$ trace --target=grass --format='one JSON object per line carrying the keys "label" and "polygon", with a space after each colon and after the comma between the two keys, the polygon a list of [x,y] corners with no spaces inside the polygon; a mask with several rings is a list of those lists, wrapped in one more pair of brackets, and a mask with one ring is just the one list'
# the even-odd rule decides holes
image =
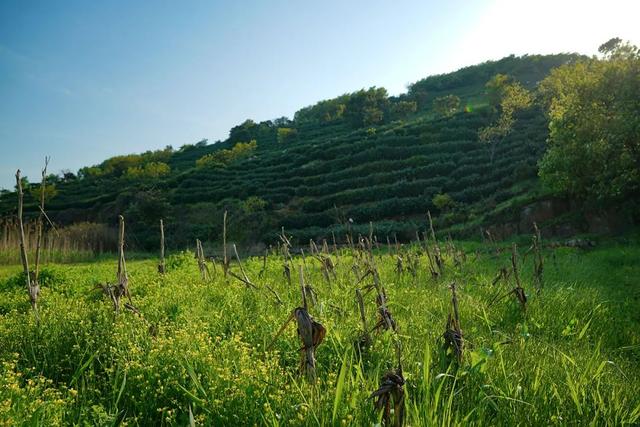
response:
{"label": "grass", "polygon": [[[369,397],[386,371],[396,367],[394,341],[389,332],[373,334],[373,346],[362,355],[354,346],[361,333],[351,256],[343,253],[337,263],[337,282],[324,282],[318,262],[307,257],[305,277],[318,294],[318,302],[309,312],[327,328],[327,336],[317,350],[318,384],[312,385],[298,376],[299,342],[292,324],[268,352],[264,350],[292,309],[301,304],[299,287],[286,285],[280,257],[269,257],[265,274],[258,279],[262,258],[243,260],[248,276],[261,288],[255,291],[232,278],[225,282],[219,267],[212,283],[202,282],[195,259],[179,257],[167,263],[171,266],[166,276],[158,276],[155,259],[128,262],[133,301],[145,318],[124,311],[115,319],[110,301],[93,289],[96,283],[115,280],[116,261],[112,259],[71,265],[48,264],[40,300],[39,324],[31,311],[28,298],[18,277],[19,265],[0,265],[0,425],[92,424],[97,425],[189,425],[191,413],[196,425],[373,425],[381,420]],[[489,307],[489,301],[499,290],[490,285],[499,267],[510,265],[507,251],[496,257],[484,251],[476,260],[477,243],[459,244],[467,250],[467,263],[455,270],[449,261],[445,276],[438,281],[431,279],[423,255],[417,277],[396,274],[394,258],[380,253],[377,263],[402,345],[407,425],[475,424],[480,425],[619,425],[640,423],[640,286],[640,243],[635,241],[609,242],[587,252],[569,247],[546,251],[545,286],[540,296],[532,292],[532,256],[527,258],[520,273],[529,298],[526,314],[513,297]],[[442,339],[451,298],[447,285],[455,280],[458,286],[461,323],[467,346],[462,364],[457,368],[442,351]],[[375,302],[372,293],[364,296],[368,322],[375,324]],[[283,300],[282,306],[261,285],[269,284]]]}

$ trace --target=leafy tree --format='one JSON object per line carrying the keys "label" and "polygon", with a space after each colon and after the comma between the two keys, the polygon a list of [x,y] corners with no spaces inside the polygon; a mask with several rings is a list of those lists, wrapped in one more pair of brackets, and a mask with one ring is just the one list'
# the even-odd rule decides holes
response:
{"label": "leafy tree", "polygon": [[385,88],[380,88],[372,87],[366,90],[363,89],[351,94],[347,102],[345,116],[351,122],[352,126],[356,128],[365,127],[382,123],[384,119],[384,113],[389,104],[388,94]]}
{"label": "leafy tree", "polygon": [[327,123],[336,122],[342,120],[346,108],[346,104],[350,96],[351,95],[345,94],[333,99],[320,101],[314,105],[303,108],[296,112],[294,116],[294,121],[297,123]]}
{"label": "leafy tree", "polygon": [[416,112],[417,108],[417,101],[397,101],[390,103],[389,112],[392,117],[396,119],[403,119],[407,117],[411,114]]}
{"label": "leafy tree", "polygon": [[494,111],[498,111],[502,98],[503,98],[505,89],[511,84],[515,82],[513,80],[510,76],[503,74],[495,74],[485,85],[485,91],[489,105],[491,106]]}
{"label": "leafy tree", "polygon": [[455,114],[459,110],[461,101],[459,97],[454,95],[447,95],[434,99],[433,103],[433,107],[436,113],[441,116],[445,117],[449,117]]}
{"label": "leafy tree", "polygon": [[229,135],[229,142],[247,141],[253,139],[252,133],[252,129],[257,126],[255,122],[251,119],[247,119],[241,124],[231,128]]}
{"label": "leafy tree", "polygon": [[240,142],[236,144],[230,149],[222,149],[206,155],[197,160],[196,161],[196,168],[213,167],[224,167],[237,160],[247,157],[253,153],[257,147],[257,142],[253,140],[247,143]]}
{"label": "leafy tree", "polygon": [[540,84],[540,92],[549,120],[550,136],[548,142],[548,149],[540,163],[540,175],[544,183],[553,190],[567,193],[577,198],[589,201],[621,200],[638,194],[640,190],[640,55],[637,47],[622,43],[620,39],[612,39],[600,47],[603,59],[594,58],[557,68]]}
{"label": "leafy tree", "polygon": [[454,206],[454,201],[450,195],[445,193],[441,193],[435,195],[432,200],[434,206],[441,211],[446,211]]}
{"label": "leafy tree", "polygon": [[478,136],[481,141],[489,144],[490,148],[490,160],[493,164],[497,144],[508,135],[511,131],[515,122],[515,113],[530,106],[533,101],[532,94],[518,83],[513,81],[505,75],[499,74],[495,76],[486,84],[487,94],[489,101],[498,117],[491,125],[481,128],[478,132]]}
{"label": "leafy tree", "polygon": [[[58,194],[58,191],[55,184],[46,184],[44,188],[45,200],[48,201],[50,200]],[[38,184],[40,185],[30,187],[29,190],[30,195],[36,200],[40,200],[40,195],[42,184]]]}
{"label": "leafy tree", "polygon": [[128,168],[125,174],[126,177],[132,179],[155,179],[169,174],[171,170],[170,166],[168,164],[161,162],[149,162],[149,163],[142,165]]}
{"label": "leafy tree", "polygon": [[249,214],[258,212],[263,211],[268,204],[264,199],[255,196],[251,196],[242,202],[242,208],[245,213]]}
{"label": "leafy tree", "polygon": [[297,130],[293,128],[284,127],[280,127],[277,131],[277,139],[278,143],[285,143],[293,141],[297,138]]}

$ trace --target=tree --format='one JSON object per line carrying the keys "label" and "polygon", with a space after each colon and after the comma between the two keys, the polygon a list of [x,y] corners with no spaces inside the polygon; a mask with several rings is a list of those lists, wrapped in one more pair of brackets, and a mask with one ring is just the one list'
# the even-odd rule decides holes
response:
{"label": "tree", "polygon": [[491,106],[493,110],[497,112],[500,106],[501,101],[503,97],[505,88],[510,84],[514,83],[513,79],[509,76],[504,74],[495,74],[485,85],[485,91],[489,105]]}
{"label": "tree", "polygon": [[278,143],[285,143],[293,141],[297,138],[297,130],[293,128],[284,127],[280,127],[277,131],[277,139]]}
{"label": "tree", "polygon": [[433,107],[436,113],[441,116],[446,117],[450,117],[454,115],[459,110],[460,104],[460,97],[453,95],[449,95],[435,98],[433,102]]}
{"label": "tree", "polygon": [[389,109],[390,115],[395,119],[403,119],[411,114],[416,112],[417,108],[417,101],[395,101],[390,104]]}
{"label": "tree", "polygon": [[[58,194],[58,190],[56,189],[56,185],[52,183],[53,184],[45,184],[44,189],[44,196],[46,201],[49,201]],[[29,192],[31,196],[35,200],[39,200],[41,192],[42,184],[37,185],[39,186],[29,186]]]}
{"label": "tree", "polygon": [[225,149],[219,150],[201,157],[202,158],[197,159],[195,163],[197,168],[214,167],[225,167],[229,164],[237,160],[248,157],[254,152],[257,147],[257,143],[254,139],[247,143],[240,142],[236,144],[230,149]]}
{"label": "tree", "polygon": [[389,104],[388,94],[385,88],[380,88],[372,87],[366,90],[362,90],[355,92],[350,95],[346,105],[345,116],[351,123],[353,127],[358,128],[365,127],[382,123],[385,117],[384,113],[387,109]]}
{"label": "tree", "polygon": [[481,128],[478,132],[479,140],[490,145],[490,162],[493,163],[496,145],[505,138],[511,131],[515,122],[515,115],[517,111],[527,108],[532,104],[533,99],[529,91],[528,91],[518,83],[513,81],[509,77],[499,74],[490,79],[486,86],[489,102],[494,111],[494,115],[498,116],[491,125]]}
{"label": "tree", "polygon": [[441,211],[445,211],[454,206],[454,202],[450,195],[445,193],[444,194],[440,193],[442,194],[437,194],[433,197],[432,202],[435,207]]}
{"label": "tree", "polygon": [[150,162],[143,165],[131,167],[129,167],[125,173],[125,178],[136,179],[156,179],[169,174],[171,170],[170,166],[168,164],[161,162]]}
{"label": "tree", "polygon": [[584,201],[617,201],[635,198],[640,191],[640,55],[637,47],[622,43],[620,39],[611,39],[600,47],[603,58],[593,58],[557,68],[540,84],[540,97],[549,120],[550,135],[548,141],[548,149],[540,163],[539,173],[544,183],[553,190],[566,193]]}

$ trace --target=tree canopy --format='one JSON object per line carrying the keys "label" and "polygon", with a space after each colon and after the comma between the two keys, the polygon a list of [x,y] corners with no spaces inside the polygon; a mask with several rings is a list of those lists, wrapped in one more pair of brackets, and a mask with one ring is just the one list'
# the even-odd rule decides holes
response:
{"label": "tree canopy", "polygon": [[638,48],[618,39],[612,39],[600,47],[603,58],[593,58],[557,68],[540,84],[540,96],[548,115],[550,131],[547,151],[540,163],[540,175],[544,183],[553,190],[567,193],[579,199],[594,201],[622,200],[640,192],[640,56]]}

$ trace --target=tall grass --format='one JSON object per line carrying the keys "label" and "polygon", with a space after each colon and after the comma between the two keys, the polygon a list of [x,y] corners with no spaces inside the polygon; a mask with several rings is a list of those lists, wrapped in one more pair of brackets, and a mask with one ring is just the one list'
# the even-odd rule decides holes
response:
{"label": "tall grass", "polygon": [[[318,381],[314,385],[299,377],[299,342],[293,327],[277,340],[272,351],[264,352],[275,331],[301,299],[298,287],[289,288],[282,274],[282,259],[269,257],[266,270],[257,285],[268,283],[283,299],[281,306],[266,294],[224,278],[220,269],[212,281],[203,281],[194,257],[184,257],[160,277],[155,260],[129,262],[131,296],[144,317],[126,311],[115,317],[109,302],[98,292],[92,291],[95,283],[115,280],[115,259],[77,265],[47,266],[49,281],[43,285],[39,324],[34,320],[24,290],[11,279],[20,268],[0,270],[0,424],[71,424],[188,425],[192,416],[197,425],[372,425],[381,421],[369,397],[386,371],[395,367],[394,339],[389,332],[373,334],[373,347],[361,353],[356,345],[362,328],[355,296],[351,257],[346,249],[336,264],[337,281],[325,282],[318,262],[308,258],[304,276],[318,293],[318,304],[310,307],[310,313],[327,327],[327,337],[316,353]],[[567,248],[546,252],[545,287],[539,296],[533,292],[533,275],[529,258],[520,272],[523,286],[530,294],[525,313],[514,297],[490,307],[488,303],[497,290],[490,285],[499,267],[510,263],[508,251],[498,256],[484,252],[477,260],[467,246],[467,262],[455,270],[448,259],[443,279],[433,280],[422,257],[417,275],[395,273],[394,259],[381,253],[376,260],[402,344],[407,425],[631,425],[640,423],[640,321],[638,311],[639,244],[632,243],[602,247],[588,252]],[[449,283],[454,279],[458,285],[461,324],[466,341],[465,359],[458,365],[445,355],[441,339],[450,305]],[[242,261],[249,277],[257,278],[263,262],[259,257]],[[370,294],[364,298],[367,317],[374,319],[376,308]]]}
{"label": "tall grass", "polygon": [[[117,248],[117,234],[116,230],[103,224],[87,223],[79,223],[62,228],[49,228],[43,236],[41,255],[42,262],[49,263],[55,262],[60,263],[78,262],[91,260],[100,254],[114,252]],[[19,237],[17,225],[13,220],[0,220],[0,263],[9,264],[20,263],[19,246]],[[29,251],[27,256],[34,257],[37,237],[36,223],[25,224],[25,244]]]}

